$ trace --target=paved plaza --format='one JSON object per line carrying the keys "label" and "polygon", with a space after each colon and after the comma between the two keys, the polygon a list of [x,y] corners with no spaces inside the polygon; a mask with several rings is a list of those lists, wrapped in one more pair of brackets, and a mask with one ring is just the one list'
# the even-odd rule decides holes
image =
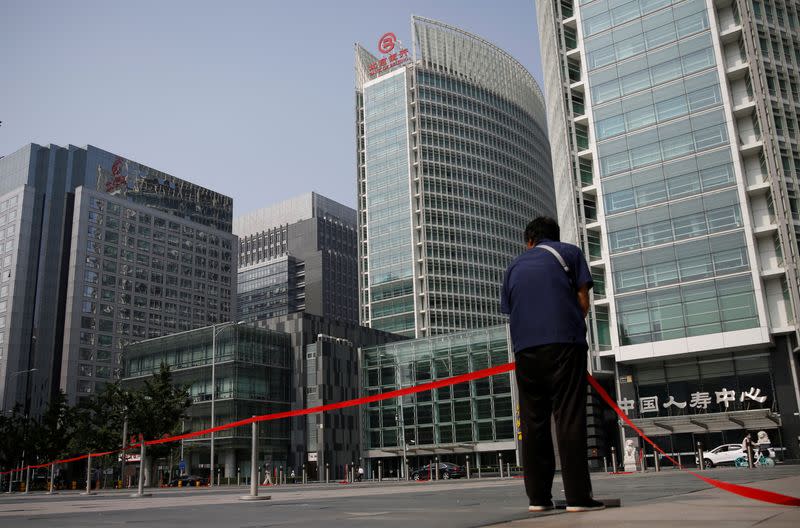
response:
{"label": "paved plaza", "polygon": [[[516,528],[530,526],[679,526],[771,527],[800,525],[800,509],[764,504],[714,489],[688,474],[668,470],[664,472],[613,476],[596,474],[593,478],[596,497],[620,497],[623,507],[582,514],[553,513],[533,515],[529,513],[521,479],[491,479],[411,483],[401,482],[366,482],[352,485],[332,484],[290,485],[260,489],[260,493],[272,495],[269,501],[245,502],[238,499],[248,488],[228,487],[209,489],[158,489],[149,498],[131,499],[125,491],[104,491],[88,498],[70,490],[51,496],[41,493],[0,495],[0,523],[4,526],[48,527],[153,526],[231,527],[250,528],[281,526],[369,527],[376,526],[458,527],[503,526]],[[800,466],[780,466],[769,470],[719,469],[706,472],[707,476],[738,484],[753,483],[757,487],[795,496],[800,495]],[[563,497],[556,479],[556,498]]]}

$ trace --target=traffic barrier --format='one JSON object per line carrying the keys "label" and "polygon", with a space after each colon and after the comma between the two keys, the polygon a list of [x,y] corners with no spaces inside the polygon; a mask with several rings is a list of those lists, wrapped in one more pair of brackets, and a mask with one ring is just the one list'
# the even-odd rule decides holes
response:
{"label": "traffic barrier", "polygon": [[[427,391],[509,372],[514,370],[516,364],[512,362],[464,374],[391,391],[345,401],[313,407],[256,416],[207,429],[164,438],[151,440],[129,445],[124,448],[90,455],[86,454],[37,465],[31,465],[2,472],[0,474],[9,474],[24,471],[29,467],[33,469],[82,460],[92,456],[99,457],[150,445],[158,445],[197,437],[259,422],[276,420],[319,413],[357,406]],[[714,487],[751,499],[781,505],[800,506],[800,498],[729,483],[705,477],[695,472],[687,470],[676,460],[669,455],[639,429],[618,406],[614,400],[591,375],[587,374],[588,381],[601,397],[631,429],[677,467]]]}

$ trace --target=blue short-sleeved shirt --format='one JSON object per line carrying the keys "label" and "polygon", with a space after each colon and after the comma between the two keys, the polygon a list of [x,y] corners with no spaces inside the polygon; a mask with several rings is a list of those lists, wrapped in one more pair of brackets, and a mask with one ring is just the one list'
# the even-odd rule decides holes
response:
{"label": "blue short-sleeved shirt", "polygon": [[575,245],[542,239],[541,244],[547,245],[558,251],[570,269],[569,275],[562,267],[555,256],[545,249],[535,247],[526,251],[510,264],[505,275],[501,297],[501,311],[510,315],[510,330],[515,352],[541,345],[560,343],[586,343],[586,328],[585,319],[577,299],[577,289],[587,284],[590,289],[593,285],[591,274],[582,251]]}

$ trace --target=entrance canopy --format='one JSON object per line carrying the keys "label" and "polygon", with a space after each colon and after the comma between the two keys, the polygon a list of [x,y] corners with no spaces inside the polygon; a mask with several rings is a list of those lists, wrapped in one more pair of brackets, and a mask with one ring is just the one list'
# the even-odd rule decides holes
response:
{"label": "entrance canopy", "polygon": [[729,430],[760,430],[775,429],[781,426],[781,420],[780,415],[772,412],[768,409],[751,410],[664,417],[640,418],[630,420],[648,436],[662,436],[680,433],[695,433],[699,434],[717,432]]}

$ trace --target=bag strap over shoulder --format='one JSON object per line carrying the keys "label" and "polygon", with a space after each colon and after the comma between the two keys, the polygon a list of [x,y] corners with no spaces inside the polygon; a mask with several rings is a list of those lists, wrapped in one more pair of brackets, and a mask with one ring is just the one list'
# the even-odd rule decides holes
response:
{"label": "bag strap over shoulder", "polygon": [[539,244],[534,247],[547,250],[549,252],[557,259],[559,263],[566,273],[570,271],[568,266],[563,258],[557,250],[550,246],[542,244]]}

